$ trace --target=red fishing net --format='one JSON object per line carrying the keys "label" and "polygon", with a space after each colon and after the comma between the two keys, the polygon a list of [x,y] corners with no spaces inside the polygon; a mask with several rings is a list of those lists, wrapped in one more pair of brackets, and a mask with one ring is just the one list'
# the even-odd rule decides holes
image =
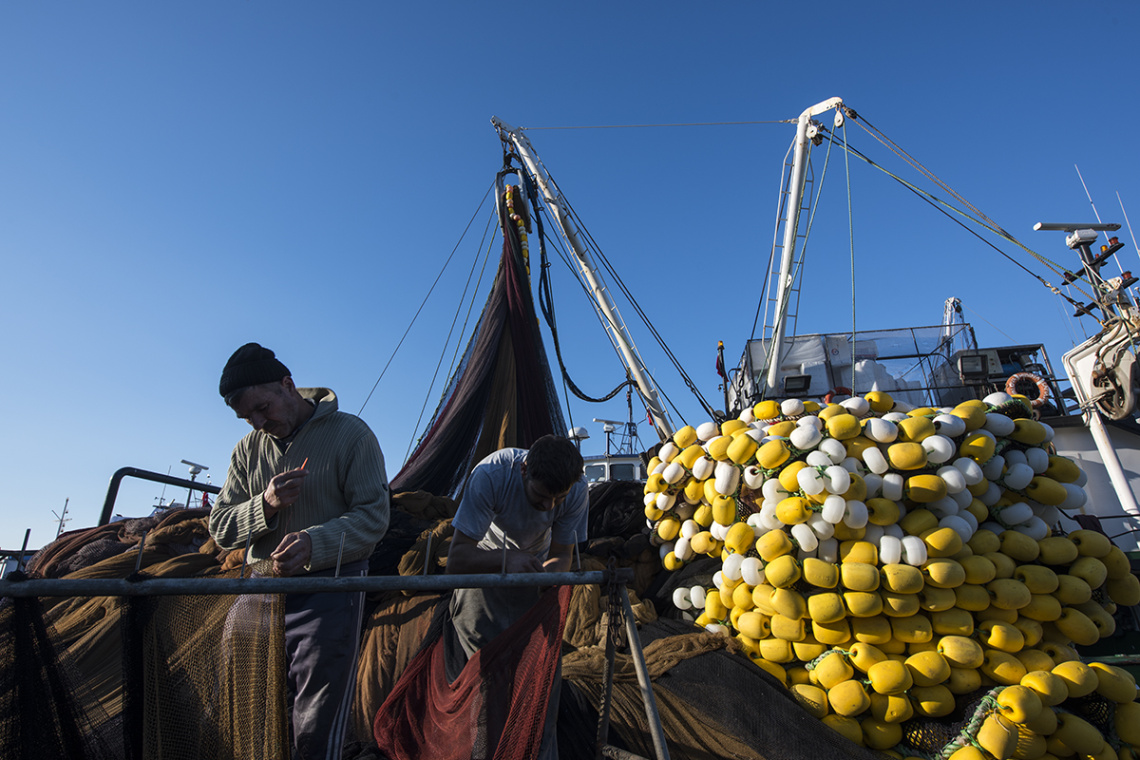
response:
{"label": "red fishing net", "polygon": [[381,751],[391,760],[475,760],[528,760],[534,757],[540,745],[552,681],[561,653],[562,634],[571,595],[571,586],[549,589],[534,606],[512,626],[475,654],[452,684],[447,679],[443,636],[426,646],[410,664],[378,712],[374,722],[374,736]]}

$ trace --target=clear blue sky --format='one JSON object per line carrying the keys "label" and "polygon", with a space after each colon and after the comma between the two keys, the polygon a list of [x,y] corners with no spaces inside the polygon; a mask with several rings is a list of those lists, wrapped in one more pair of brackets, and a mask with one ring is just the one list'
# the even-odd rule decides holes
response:
{"label": "clear blue sky", "polygon": [[[1140,118],[1136,40],[1140,8],[1135,2],[745,3],[263,2],[6,3],[0,6],[0,357],[0,390],[7,402],[0,435],[0,547],[18,548],[28,527],[35,548],[55,537],[55,512],[70,498],[70,529],[96,524],[111,473],[125,465],[185,476],[182,458],[208,465],[214,483],[222,482],[231,447],[246,430],[215,392],[221,367],[234,348],[253,339],[275,349],[301,385],[328,385],[350,412],[359,410],[501,164],[491,115],[531,128],[531,140],[588,228],[706,396],[718,398],[713,356],[720,339],[734,365],[749,334],[770,246],[780,171],[793,127],[775,124],[541,131],[537,127],[763,121],[793,118],[809,105],[837,95],[1008,230],[1054,261],[1069,257],[1060,233],[1034,233],[1034,221],[1091,220],[1092,212],[1073,166],[1078,164],[1105,220],[1123,221],[1115,193],[1140,224],[1140,149],[1130,133]],[[983,345],[1045,341],[1055,365],[1080,331],[1061,302],[1024,273],[877,173],[852,166],[857,326],[866,329],[939,323],[945,297],[960,297]],[[402,463],[486,220],[481,214],[362,415],[378,434],[393,476]],[[802,333],[850,330],[850,251],[844,166],[833,158],[814,238],[800,321]],[[567,360],[580,386],[598,396],[620,382],[624,373],[567,274],[556,265],[559,313]],[[650,366],[690,423],[704,417],[628,308],[622,308]],[[599,407],[572,406],[575,422],[592,427],[585,453],[600,453],[605,438],[590,417],[624,418],[624,399]],[[145,484],[124,486],[119,511],[146,515],[163,489]],[[889,155],[852,124],[851,143],[887,162]],[[1140,268],[1126,229],[1125,268]]]}

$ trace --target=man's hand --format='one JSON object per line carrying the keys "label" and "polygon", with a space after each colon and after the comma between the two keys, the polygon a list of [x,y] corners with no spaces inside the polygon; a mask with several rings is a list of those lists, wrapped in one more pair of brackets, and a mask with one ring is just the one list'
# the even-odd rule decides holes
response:
{"label": "man's hand", "polygon": [[[447,562],[447,572],[453,574],[500,573],[503,569],[503,550],[483,550],[478,547],[478,540],[457,530],[453,534]],[[505,573],[530,573],[543,571],[543,565],[533,554],[518,550],[506,550]]]}
{"label": "man's hand", "polygon": [[574,553],[574,545],[552,542],[549,549],[548,558],[542,565],[544,572],[568,572],[571,570],[572,560]]}
{"label": "man's hand", "polygon": [[[530,573],[543,572],[543,565],[533,554],[517,550],[508,550],[506,561],[506,573]],[[501,560],[501,550],[496,552],[489,552],[490,554],[497,555]]]}
{"label": "man's hand", "polygon": [[300,571],[310,561],[312,553],[312,544],[310,536],[304,532],[296,532],[285,535],[272,555],[274,576],[289,577]]}
{"label": "man's hand", "polygon": [[263,495],[263,500],[265,504],[265,515],[266,519],[272,518],[278,511],[291,505],[297,501],[300,495],[304,479],[307,475],[307,471],[298,468],[275,475],[270,481]]}

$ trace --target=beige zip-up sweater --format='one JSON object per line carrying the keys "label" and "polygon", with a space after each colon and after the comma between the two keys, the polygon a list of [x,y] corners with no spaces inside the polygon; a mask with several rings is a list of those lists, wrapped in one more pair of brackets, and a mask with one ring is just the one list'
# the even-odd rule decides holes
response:
{"label": "beige zip-up sweater", "polygon": [[[244,548],[248,536],[252,535],[248,557],[250,562],[268,559],[286,534],[304,530],[312,540],[312,557],[305,570],[314,571],[336,566],[342,532],[344,536],[342,564],[369,557],[389,525],[389,491],[383,456],[375,435],[359,417],[338,411],[336,395],[327,388],[299,388],[300,395],[318,402],[313,415],[282,450],[281,443],[261,431],[251,431],[234,448],[224,486],[216,499],[209,521],[210,532],[222,549]],[[306,477],[299,500],[265,521],[263,494],[272,476],[300,466],[307,458]]]}

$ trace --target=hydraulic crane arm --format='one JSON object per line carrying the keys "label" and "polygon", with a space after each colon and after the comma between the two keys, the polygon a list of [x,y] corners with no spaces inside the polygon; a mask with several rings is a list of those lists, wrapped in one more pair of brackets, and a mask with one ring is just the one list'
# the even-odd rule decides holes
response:
{"label": "hydraulic crane arm", "polygon": [[656,389],[648,375],[618,310],[598,270],[581,239],[561,192],[546,171],[529,140],[521,130],[506,123],[497,117],[492,117],[492,122],[504,142],[510,145],[542,192],[544,200],[558,224],[561,232],[571,249],[610,334],[629,372],[646,404],[650,416],[662,440],[670,438],[674,432],[673,425],[663,407]]}

